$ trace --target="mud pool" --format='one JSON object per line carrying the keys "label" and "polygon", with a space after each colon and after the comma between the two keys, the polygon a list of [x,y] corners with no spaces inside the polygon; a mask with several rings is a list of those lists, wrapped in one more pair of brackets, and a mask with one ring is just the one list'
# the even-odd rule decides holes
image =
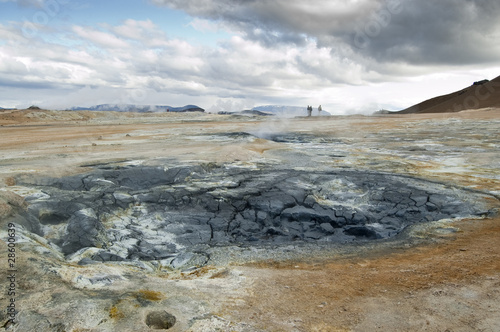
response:
{"label": "mud pool", "polygon": [[12,220],[46,239],[69,259],[82,265],[110,261],[155,261],[163,267],[186,269],[204,266],[210,261],[210,247],[243,246],[262,247],[315,242],[324,245],[382,240],[396,236],[409,225],[449,218],[485,216],[489,211],[478,203],[484,200],[485,194],[406,176],[353,170],[304,171],[282,167],[238,167],[233,164],[210,164],[171,167],[130,165],[96,165],[91,173],[59,178],[31,178],[19,179],[22,185],[36,189],[25,198],[29,205],[27,211],[16,215]]}

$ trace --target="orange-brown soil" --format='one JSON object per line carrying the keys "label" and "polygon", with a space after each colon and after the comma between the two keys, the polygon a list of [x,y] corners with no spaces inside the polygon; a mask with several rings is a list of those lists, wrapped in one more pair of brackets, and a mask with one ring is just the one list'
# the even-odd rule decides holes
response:
{"label": "orange-brown soil", "polygon": [[438,235],[436,243],[409,249],[382,249],[364,255],[312,263],[300,262],[268,262],[249,265],[245,268],[246,273],[256,278],[251,297],[245,299],[245,304],[232,308],[232,314],[240,320],[256,323],[260,327],[275,331],[297,330],[302,331],[368,331],[372,330],[389,331],[497,331],[499,321],[480,324],[481,319],[491,316],[492,312],[500,313],[500,307],[497,302],[500,298],[500,217],[481,221],[473,220],[459,221],[452,224],[460,230],[452,235]]}

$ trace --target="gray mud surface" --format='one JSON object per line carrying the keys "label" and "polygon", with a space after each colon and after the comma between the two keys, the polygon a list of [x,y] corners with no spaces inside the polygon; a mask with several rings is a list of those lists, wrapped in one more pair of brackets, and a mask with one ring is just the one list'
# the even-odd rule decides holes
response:
{"label": "gray mud surface", "polygon": [[407,176],[353,170],[309,171],[264,166],[253,169],[211,163],[202,165],[173,167],[98,165],[89,173],[59,178],[35,177],[19,177],[18,183],[39,189],[38,193],[25,198],[29,205],[27,211],[14,216],[12,220],[48,240],[70,259],[77,260],[80,265],[111,261],[156,262],[164,267],[188,269],[216,263],[211,257],[220,248],[229,247],[276,248],[313,243],[323,246],[384,240],[395,237],[410,225],[444,219],[488,215],[488,210],[478,204],[486,194],[467,189],[461,189]]}

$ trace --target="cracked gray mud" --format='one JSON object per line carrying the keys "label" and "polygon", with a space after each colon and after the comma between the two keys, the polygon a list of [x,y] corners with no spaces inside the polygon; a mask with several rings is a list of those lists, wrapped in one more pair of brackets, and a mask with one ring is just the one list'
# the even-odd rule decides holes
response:
{"label": "cracked gray mud", "polygon": [[200,267],[210,262],[209,247],[233,245],[260,247],[312,242],[331,243],[348,243],[384,239],[396,236],[409,225],[441,219],[484,215],[489,213],[477,203],[484,194],[409,177],[388,174],[354,171],[306,172],[290,169],[248,169],[210,164],[167,168],[162,167],[128,166],[124,167],[98,166],[91,173],[61,178],[30,178],[18,179],[28,185],[40,189],[41,193],[26,197],[29,206],[27,212],[15,216],[16,221],[59,247],[67,257],[79,257],[79,264],[88,264],[106,261],[160,261],[162,265],[174,268]]}

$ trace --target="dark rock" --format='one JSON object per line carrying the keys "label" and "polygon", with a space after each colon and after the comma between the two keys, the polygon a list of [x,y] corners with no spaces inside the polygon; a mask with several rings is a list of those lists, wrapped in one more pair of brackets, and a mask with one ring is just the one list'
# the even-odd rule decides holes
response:
{"label": "dark rock", "polygon": [[275,227],[269,227],[269,228],[265,230],[265,234],[268,235],[274,236],[279,235],[287,235],[284,231]]}
{"label": "dark rock", "polygon": [[219,211],[219,201],[209,194],[204,194],[199,198],[197,203],[205,209],[211,212],[215,212]]}
{"label": "dark rock", "polygon": [[317,203],[313,196],[309,195],[304,199],[304,206],[311,208]]}
{"label": "dark rock", "polygon": [[334,233],[335,229],[330,223],[323,223],[319,225],[321,226],[320,227],[324,232],[329,233]]}
{"label": "dark rock", "polygon": [[24,227],[29,231],[38,235],[42,236],[44,235],[42,229],[40,221],[34,216],[23,210],[19,210],[15,212],[17,212],[10,216],[5,219],[5,224],[14,223],[20,225]]}
{"label": "dark rock", "polygon": [[368,219],[364,214],[359,211],[357,211],[352,214],[351,221],[349,224],[364,224]]}
{"label": "dark rock", "polygon": [[484,80],[477,81],[473,83],[473,86],[482,85],[489,82],[489,80],[488,79],[484,79]]}
{"label": "dark rock", "polygon": [[212,230],[208,224],[202,225],[194,225],[176,224],[167,226],[167,231],[171,232],[177,235],[176,239],[180,244],[189,246],[202,243],[206,243],[210,242]]}
{"label": "dark rock", "polygon": [[122,208],[127,208],[131,203],[135,202],[135,198],[131,195],[129,193],[123,192],[116,192],[112,194],[115,200],[115,204]]}
{"label": "dark rock", "polygon": [[427,202],[425,205],[428,211],[433,212],[438,211],[439,209],[437,205],[431,202]]}
{"label": "dark rock", "polygon": [[363,237],[369,239],[377,239],[382,238],[376,231],[372,229],[365,226],[353,226],[346,228],[344,231],[345,234],[354,236],[359,237]]}
{"label": "dark rock", "polygon": [[449,201],[447,197],[443,195],[439,194],[433,194],[429,196],[429,203],[431,203],[435,205],[438,209],[440,209],[447,204],[448,200]]}
{"label": "dark rock", "polygon": [[93,255],[91,259],[94,261],[99,261],[103,262],[112,261],[124,261],[125,259],[115,254],[114,254],[107,252],[103,251]]}
{"label": "dark rock", "polygon": [[266,192],[259,196],[249,198],[249,204],[257,210],[268,212],[273,218],[278,215],[286,208],[294,206],[296,204],[294,198],[281,192]]}
{"label": "dark rock", "polygon": [[134,195],[134,199],[139,202],[142,203],[159,203],[160,201],[160,193],[156,192],[150,192],[146,193],[138,194]]}
{"label": "dark rock", "polygon": [[380,222],[381,224],[386,225],[387,228],[395,229],[399,229],[401,226],[401,219],[392,217],[385,217],[380,220]]}
{"label": "dark rock", "polygon": [[411,197],[410,197],[414,202],[415,200],[415,205],[418,207],[420,207],[424,205],[428,202],[428,196],[426,195],[420,195],[412,193]]}
{"label": "dark rock", "polygon": [[229,224],[229,220],[222,217],[216,216],[218,217],[211,218],[208,222],[208,224],[212,227],[213,231],[226,231],[227,229]]}
{"label": "dark rock", "polygon": [[142,260],[159,260],[167,258],[174,256],[177,251],[176,245],[172,244],[166,243],[159,245],[155,245],[144,240],[141,240],[137,246],[135,250],[129,250],[129,254],[128,258],[133,259],[138,258]]}
{"label": "dark rock", "polygon": [[245,200],[237,200],[233,202],[232,201],[232,205],[236,210],[236,211],[240,212],[244,210],[247,206],[247,201]]}
{"label": "dark rock", "polygon": [[303,238],[304,233],[302,224],[296,221],[288,222],[290,221],[282,221],[281,224],[284,231],[288,235],[293,238]]}
{"label": "dark rock", "polygon": [[392,191],[388,191],[383,193],[383,200],[396,204],[401,202],[403,199],[402,194],[399,192]]}
{"label": "dark rock", "polygon": [[80,249],[87,247],[102,247],[106,245],[107,239],[104,228],[97,218],[94,210],[90,209],[85,209],[76,212],[69,220],[68,223],[67,230],[62,247],[63,253],[68,254],[73,253]]}

